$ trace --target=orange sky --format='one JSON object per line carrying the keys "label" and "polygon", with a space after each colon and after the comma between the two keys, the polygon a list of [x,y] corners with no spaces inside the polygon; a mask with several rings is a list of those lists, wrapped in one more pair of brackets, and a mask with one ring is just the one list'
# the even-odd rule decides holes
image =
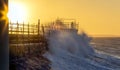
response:
{"label": "orange sky", "polygon": [[9,0],[10,3],[9,4],[13,2],[17,4],[19,3],[25,7],[27,11],[26,20],[25,18],[26,23],[28,21],[33,23],[34,22],[36,23],[38,18],[40,18],[42,23],[45,22],[53,21],[54,20],[58,17],[63,18],[73,18],[77,20],[80,24],[80,28],[81,28],[85,31],[90,35],[94,36],[98,35],[107,36],[120,36],[120,0]]}

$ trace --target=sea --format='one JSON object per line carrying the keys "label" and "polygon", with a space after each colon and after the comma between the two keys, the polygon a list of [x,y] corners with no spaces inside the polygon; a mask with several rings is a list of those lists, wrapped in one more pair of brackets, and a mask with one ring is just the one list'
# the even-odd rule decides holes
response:
{"label": "sea", "polygon": [[108,37],[100,38],[89,38],[88,35],[84,32],[80,33],[82,34],[77,34],[77,30],[71,29],[73,30],[66,29],[68,30],[51,30],[51,32],[48,38],[48,45],[49,51],[46,52],[43,56],[47,58],[51,63],[50,66],[52,70],[120,70],[120,38],[106,38]]}
{"label": "sea", "polygon": [[103,53],[113,56],[120,58],[120,37],[92,37],[91,44],[92,46],[96,51],[97,52]]}

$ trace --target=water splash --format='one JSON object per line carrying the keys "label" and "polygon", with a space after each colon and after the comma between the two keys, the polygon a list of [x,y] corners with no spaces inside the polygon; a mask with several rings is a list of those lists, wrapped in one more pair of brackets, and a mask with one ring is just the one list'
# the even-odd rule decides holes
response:
{"label": "water splash", "polygon": [[[52,70],[114,70],[112,69],[117,70],[119,70],[120,68],[120,61],[119,59],[104,55],[96,53],[92,47],[90,46],[89,41],[90,43],[90,38],[85,34],[87,33],[82,32],[81,34],[77,34],[77,30],[75,29],[68,29],[59,27],[59,29],[53,29],[53,27],[50,31],[50,35],[47,37],[49,41],[49,51],[43,55],[51,61],[51,64]],[[114,63],[116,64],[113,64]]]}
{"label": "water splash", "polygon": [[[72,29],[74,30],[52,30],[50,36],[48,37],[49,43],[49,50],[44,56],[48,58],[52,63],[51,66],[53,70],[111,70],[116,69],[114,70],[120,69],[120,60],[119,60],[115,58],[111,58],[113,57],[97,54],[94,50],[89,44],[89,38],[84,32],[79,35],[78,35],[76,30]],[[113,62],[117,64],[116,65],[112,64]]]}

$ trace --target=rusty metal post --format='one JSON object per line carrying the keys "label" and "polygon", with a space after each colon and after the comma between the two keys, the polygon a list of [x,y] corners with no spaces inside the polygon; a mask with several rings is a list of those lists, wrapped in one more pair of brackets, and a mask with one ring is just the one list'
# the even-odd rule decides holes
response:
{"label": "rusty metal post", "polygon": [[8,47],[9,46],[8,43],[9,45],[8,41],[9,43],[8,36],[8,20],[7,16],[8,8],[8,0],[0,0],[0,70],[8,70],[9,68],[9,54],[8,50],[9,52]]}

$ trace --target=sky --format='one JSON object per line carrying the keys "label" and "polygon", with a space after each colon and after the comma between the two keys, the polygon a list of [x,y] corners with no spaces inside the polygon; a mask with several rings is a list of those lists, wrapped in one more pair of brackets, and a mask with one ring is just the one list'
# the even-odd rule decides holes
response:
{"label": "sky", "polygon": [[59,17],[60,18],[76,19],[76,21],[80,23],[79,24],[80,29],[84,30],[88,35],[95,36],[120,36],[120,0],[9,0],[9,4],[15,3],[16,4],[20,4],[24,7],[21,8],[24,8],[23,11],[26,10],[26,15],[22,15],[26,18],[24,21],[28,22],[28,21],[32,23],[37,23],[37,20],[40,19],[42,24],[43,23],[44,23],[52,21]]}

